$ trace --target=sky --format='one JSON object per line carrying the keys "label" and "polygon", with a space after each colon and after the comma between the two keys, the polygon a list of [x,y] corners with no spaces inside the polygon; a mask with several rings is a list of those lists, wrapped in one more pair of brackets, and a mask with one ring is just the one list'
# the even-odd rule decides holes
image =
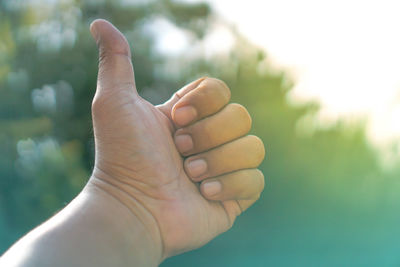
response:
{"label": "sky", "polygon": [[[319,116],[321,120],[334,120],[338,118],[344,118],[348,120],[368,119],[368,134],[375,143],[386,143],[400,138],[400,1],[370,0],[338,0],[332,1],[310,0],[297,1],[283,0],[249,0],[243,1],[221,0],[207,0],[218,14],[227,22],[232,24],[249,39],[266,50],[270,59],[276,67],[285,70],[294,78],[296,85],[290,98],[295,101],[315,100],[323,104]],[[228,38],[222,34],[221,43]],[[215,38],[214,42],[218,42],[218,33]],[[196,0],[186,0],[190,2],[199,2]]]}

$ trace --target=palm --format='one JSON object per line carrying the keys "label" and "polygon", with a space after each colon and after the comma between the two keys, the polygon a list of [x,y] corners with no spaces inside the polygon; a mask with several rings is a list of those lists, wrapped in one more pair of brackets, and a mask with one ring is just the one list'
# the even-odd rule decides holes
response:
{"label": "palm", "polygon": [[231,224],[230,218],[235,218],[235,202],[225,201],[224,206],[219,202],[206,200],[200,193],[197,185],[190,180],[183,168],[183,159],[176,148],[172,136],[174,132],[173,122],[157,107],[142,99],[135,100],[133,91],[122,91],[120,95],[115,95],[106,102],[101,103],[102,107],[100,114],[94,114],[96,119],[101,117],[101,124],[95,120],[96,146],[97,151],[112,153],[112,157],[97,160],[96,167],[120,180],[125,187],[126,191],[135,195],[141,203],[150,203],[146,207],[160,224],[160,230],[167,248],[175,252],[200,246],[210,240],[219,233],[228,229]]}

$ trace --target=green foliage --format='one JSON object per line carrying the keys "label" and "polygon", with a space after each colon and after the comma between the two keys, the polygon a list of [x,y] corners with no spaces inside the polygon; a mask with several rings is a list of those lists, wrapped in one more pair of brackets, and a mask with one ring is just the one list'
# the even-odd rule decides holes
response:
{"label": "green foliage", "polygon": [[[0,251],[4,250],[23,234],[61,208],[79,192],[89,177],[93,163],[93,140],[91,126],[90,107],[95,87],[97,71],[97,51],[87,28],[93,19],[98,17],[107,18],[123,31],[133,46],[135,73],[139,92],[154,102],[160,102],[185,83],[201,75],[215,76],[227,82],[232,91],[232,100],[246,106],[253,117],[253,133],[261,137],[266,144],[267,156],[261,167],[266,177],[266,189],[260,201],[240,218],[233,229],[199,250],[167,260],[162,266],[293,266],[394,265],[400,261],[397,255],[398,212],[400,205],[397,195],[400,188],[398,177],[400,170],[384,171],[380,166],[376,151],[368,145],[363,125],[339,122],[329,127],[319,127],[315,120],[318,104],[292,105],[287,99],[293,84],[287,76],[269,67],[267,54],[237,35],[235,46],[228,56],[218,56],[208,59],[169,58],[153,52],[154,39],[144,30],[146,24],[154,19],[163,17],[197,38],[194,42],[201,41],[213,21],[211,8],[203,3],[193,4],[168,0],[125,4],[121,1],[62,1],[53,7],[38,7],[31,1],[0,1],[0,241]],[[166,68],[172,62],[177,66],[179,75],[171,77]]]}

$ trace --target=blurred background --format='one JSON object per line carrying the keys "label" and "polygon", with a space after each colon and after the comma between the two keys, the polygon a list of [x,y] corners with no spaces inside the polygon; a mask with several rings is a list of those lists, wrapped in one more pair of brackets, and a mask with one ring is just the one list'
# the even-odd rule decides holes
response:
{"label": "blurred background", "polygon": [[87,181],[93,165],[94,153],[90,108],[97,76],[97,48],[87,29],[94,18],[107,18],[124,32],[131,45],[137,85],[141,95],[154,104],[162,103],[176,90],[191,80],[204,75],[219,77],[231,87],[233,100],[246,106],[253,117],[252,133],[261,137],[266,145],[267,156],[261,167],[266,177],[266,188],[259,202],[238,219],[232,230],[220,236],[202,248],[165,260],[163,266],[400,266],[400,118],[400,68],[399,8],[394,1],[288,1],[246,1],[210,0],[206,2],[169,0],[0,0],[0,254],[28,231],[58,211],[78,193]]}

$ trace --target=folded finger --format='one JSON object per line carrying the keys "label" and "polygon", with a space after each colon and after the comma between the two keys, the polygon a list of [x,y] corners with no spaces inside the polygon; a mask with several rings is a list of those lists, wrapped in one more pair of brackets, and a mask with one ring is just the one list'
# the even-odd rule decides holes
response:
{"label": "folded finger", "polygon": [[223,108],[229,101],[231,95],[230,90],[223,81],[213,78],[205,78],[198,83],[196,88],[189,91],[176,92],[180,98],[173,107],[171,112],[171,116],[175,124],[178,128],[195,122],[215,113]]}
{"label": "folded finger", "polygon": [[263,142],[256,136],[252,135],[248,135],[235,140],[213,149],[187,158],[184,162],[185,171],[190,178],[194,181],[200,181],[207,178],[212,177],[242,169],[257,168],[263,159],[265,154]]}
{"label": "folded finger", "polygon": [[191,155],[205,151],[223,144],[245,135],[251,129],[251,117],[245,108],[238,104],[229,104],[219,112],[195,123],[183,128],[177,130],[174,137],[176,146],[180,153],[185,156]]}
{"label": "folded finger", "polygon": [[203,196],[210,200],[217,200],[221,201],[232,200],[245,200],[254,199],[258,197],[264,188],[264,177],[261,171],[257,169],[244,169],[246,170],[241,170],[204,180],[201,182],[200,189]]}

